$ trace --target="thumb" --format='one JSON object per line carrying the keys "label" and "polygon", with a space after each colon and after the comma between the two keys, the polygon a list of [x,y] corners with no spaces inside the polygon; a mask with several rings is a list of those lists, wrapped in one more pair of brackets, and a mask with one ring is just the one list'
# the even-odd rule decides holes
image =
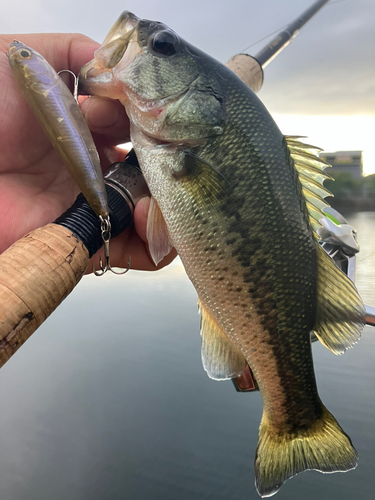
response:
{"label": "thumb", "polygon": [[140,199],[137,204],[134,211],[133,217],[135,229],[138,235],[143,241],[147,243],[147,220],[150,203],[151,199],[147,196]]}
{"label": "thumb", "polygon": [[106,136],[106,143],[114,145],[129,141],[130,137],[129,128],[129,121],[124,108],[119,101],[95,96],[92,96],[85,99],[81,105],[81,110],[86,119],[90,130],[94,133]]}

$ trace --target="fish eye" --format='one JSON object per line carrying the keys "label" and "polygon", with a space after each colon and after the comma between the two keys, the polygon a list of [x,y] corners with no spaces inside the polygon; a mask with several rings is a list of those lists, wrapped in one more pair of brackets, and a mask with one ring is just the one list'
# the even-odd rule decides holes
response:
{"label": "fish eye", "polygon": [[28,50],[22,49],[19,54],[20,54],[21,58],[26,59],[30,59],[31,55],[31,54]]}
{"label": "fish eye", "polygon": [[150,47],[152,51],[158,54],[165,56],[171,56],[177,53],[176,47],[178,42],[177,36],[171,31],[164,30],[156,33],[151,40]]}

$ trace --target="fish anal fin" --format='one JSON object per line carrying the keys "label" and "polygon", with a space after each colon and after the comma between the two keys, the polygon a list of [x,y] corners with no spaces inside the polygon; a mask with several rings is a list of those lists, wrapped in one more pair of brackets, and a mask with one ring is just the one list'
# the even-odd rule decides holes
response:
{"label": "fish anal fin", "polygon": [[342,271],[337,268],[333,261],[318,244],[318,271],[317,294],[317,320],[314,332],[323,345],[336,354],[342,354],[359,341],[362,330],[365,324],[366,315],[363,303],[354,284]]}
{"label": "fish anal fin", "polygon": [[316,470],[323,473],[344,472],[354,469],[357,465],[358,457],[349,437],[345,433],[330,412],[323,405],[323,415],[309,428],[291,433],[279,432],[273,428],[265,414],[263,415],[259,431],[259,438],[255,462],[256,489],[261,497],[269,497],[277,493],[284,482],[295,475],[306,470]]}
{"label": "fish anal fin", "polygon": [[165,221],[159,207],[153,197],[151,197],[148,215],[146,231],[150,254],[156,266],[172,249],[172,246],[170,242]]}
{"label": "fish anal fin", "polygon": [[233,345],[212,316],[200,301],[199,304],[201,315],[201,328],[202,346],[201,350],[203,366],[209,377],[216,380],[227,380],[239,376],[244,370],[246,365],[246,361],[244,357]]}

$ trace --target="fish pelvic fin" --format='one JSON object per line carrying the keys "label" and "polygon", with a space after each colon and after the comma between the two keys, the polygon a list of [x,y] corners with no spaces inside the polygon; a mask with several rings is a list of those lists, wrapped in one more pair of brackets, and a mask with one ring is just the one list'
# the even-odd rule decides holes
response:
{"label": "fish pelvic fin", "polygon": [[331,166],[321,159],[318,155],[321,149],[301,142],[299,137],[293,136],[285,136],[285,140],[302,186],[302,192],[305,199],[309,216],[310,224],[313,230],[315,238],[319,240],[320,238],[317,233],[317,229],[321,226],[320,219],[325,216],[323,209],[330,205],[323,199],[327,196],[333,196],[331,192],[325,188],[323,184],[326,179],[333,179],[325,173],[325,169]]}
{"label": "fish pelvic fin", "polygon": [[277,493],[284,482],[295,475],[306,470],[316,470],[323,473],[344,472],[357,468],[358,455],[352,444],[350,439],[342,429],[331,413],[323,405],[323,415],[310,428],[293,433],[279,433],[270,424],[265,414],[263,414],[259,432],[259,438],[255,462],[255,485],[260,497],[269,497]]}
{"label": "fish pelvic fin", "polygon": [[244,370],[246,365],[246,361],[243,355],[233,345],[212,316],[202,304],[199,300],[198,304],[201,315],[201,329],[202,345],[201,349],[202,361],[203,366],[209,377],[215,380],[227,380],[239,376]]}
{"label": "fish pelvic fin", "polygon": [[167,228],[164,218],[156,202],[152,196],[151,198],[148,214],[146,233],[149,247],[149,251],[152,259],[156,265],[173,249],[169,239]]}
{"label": "fish pelvic fin", "polygon": [[353,282],[340,270],[336,266],[333,261],[319,245],[317,245],[318,267],[317,294],[317,320],[314,331],[321,343],[335,354],[340,355],[359,341],[366,319],[366,315],[363,303]]}

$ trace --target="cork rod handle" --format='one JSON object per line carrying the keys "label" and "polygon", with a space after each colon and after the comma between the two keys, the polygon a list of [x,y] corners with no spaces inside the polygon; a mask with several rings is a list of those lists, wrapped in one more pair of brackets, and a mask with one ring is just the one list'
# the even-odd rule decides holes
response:
{"label": "cork rod handle", "polygon": [[41,324],[56,308],[73,289],[85,273],[89,259],[89,254],[87,249],[79,239],[69,230],[64,227],[54,224],[49,224],[44,227],[35,230],[25,236],[0,255],[0,368],[14,354]]}

